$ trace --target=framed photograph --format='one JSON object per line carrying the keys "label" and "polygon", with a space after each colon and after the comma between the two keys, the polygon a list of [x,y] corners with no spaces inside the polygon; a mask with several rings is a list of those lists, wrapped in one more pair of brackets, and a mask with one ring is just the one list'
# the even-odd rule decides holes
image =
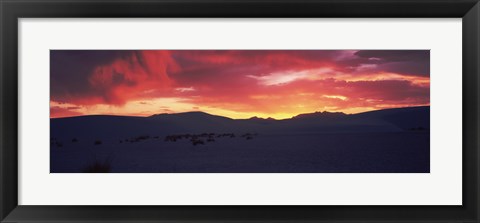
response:
{"label": "framed photograph", "polygon": [[0,179],[0,222],[286,222],[479,222],[479,78],[479,24],[480,6],[477,0],[454,1],[436,0],[395,1],[389,0],[368,1],[326,0],[300,1],[283,0],[263,1],[168,1],[158,0],[136,1],[45,0],[27,1],[5,1],[0,2],[1,20],[1,48]]}

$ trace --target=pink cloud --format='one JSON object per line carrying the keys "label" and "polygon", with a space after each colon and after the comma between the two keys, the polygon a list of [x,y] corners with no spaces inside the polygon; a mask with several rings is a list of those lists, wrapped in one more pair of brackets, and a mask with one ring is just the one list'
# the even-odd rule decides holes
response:
{"label": "pink cloud", "polygon": [[[123,105],[132,100],[148,101],[157,98],[180,98],[182,102],[192,103],[192,108],[208,106],[243,112],[274,112],[279,110],[280,105],[291,111],[305,107],[312,109],[333,108],[341,110],[353,107],[377,107],[422,105],[429,104],[429,92],[428,77],[422,76],[425,66],[429,67],[429,60],[425,60],[425,53],[414,51],[410,52],[390,51],[333,51],[311,50],[176,50],[142,50],[140,51],[123,51],[112,54],[102,54],[91,52],[93,59],[103,62],[95,66],[95,61],[87,62],[76,57],[79,52],[73,51],[62,56],[62,60],[69,56],[77,60],[78,65],[65,66],[56,63],[57,59],[52,62],[52,100],[77,105],[89,106],[99,104],[113,105],[112,109],[122,109]],[[427,80],[427,84],[420,85],[416,83],[414,78],[422,78],[423,83]],[[68,78],[68,71],[76,72],[75,78]],[[110,59],[100,59],[108,55]],[[417,58],[412,62],[409,58]]]}

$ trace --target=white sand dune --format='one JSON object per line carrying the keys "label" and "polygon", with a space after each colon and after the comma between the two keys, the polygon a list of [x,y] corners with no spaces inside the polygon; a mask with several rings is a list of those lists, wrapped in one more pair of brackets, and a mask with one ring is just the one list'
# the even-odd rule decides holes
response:
{"label": "white sand dune", "polygon": [[[257,173],[298,172],[429,172],[429,107],[410,107],[408,108],[389,109],[350,115],[339,113],[316,113],[299,115],[290,119],[280,120],[261,119],[257,118],[237,120],[200,112],[191,112],[175,114],[161,114],[148,117],[97,116],[87,116],[51,119],[51,172],[81,172],[94,162],[109,163],[110,172],[179,172],[236,173],[240,172]],[[173,135],[213,133],[213,136],[198,137],[205,144],[193,145],[191,139],[184,138],[174,141],[165,141],[165,137]],[[221,137],[226,133],[233,133],[236,137]],[[208,137],[213,139],[207,143]],[[102,142],[95,145],[95,141]]]}

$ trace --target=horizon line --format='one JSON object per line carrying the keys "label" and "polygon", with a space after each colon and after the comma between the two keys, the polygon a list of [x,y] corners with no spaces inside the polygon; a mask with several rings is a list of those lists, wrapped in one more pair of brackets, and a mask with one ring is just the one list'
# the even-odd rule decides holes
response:
{"label": "horizon line", "polygon": [[226,118],[234,120],[246,120],[254,118],[264,119],[283,120],[291,119],[300,115],[307,114],[322,113],[326,112],[327,113],[342,113],[346,115],[353,115],[371,112],[378,111],[394,109],[410,108],[423,107],[430,107],[430,104],[426,105],[410,106],[402,107],[386,108],[364,111],[356,113],[347,113],[339,111],[315,111],[307,113],[300,113],[295,115],[288,118],[278,119],[270,117],[264,118],[259,117],[257,116],[253,116],[249,118],[233,118],[225,116],[219,115],[214,114],[202,111],[198,111],[198,110],[173,113],[156,113],[148,115],[143,116],[141,115],[126,115],[104,114],[97,114],[81,115],[75,116],[55,117],[50,117],[50,119],[57,119],[70,118],[90,116],[104,116],[127,117],[131,117],[146,118],[151,117],[157,115],[172,115],[190,113],[202,113],[214,116],[217,116]]}

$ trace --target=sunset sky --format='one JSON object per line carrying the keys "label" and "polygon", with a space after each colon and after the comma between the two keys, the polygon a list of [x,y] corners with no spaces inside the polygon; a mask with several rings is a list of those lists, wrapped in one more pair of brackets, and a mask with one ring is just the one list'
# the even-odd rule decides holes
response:
{"label": "sunset sky", "polygon": [[270,117],[278,119],[289,118],[298,114],[324,111],[352,113],[388,108],[430,105],[430,52],[425,50],[176,50],[50,50],[51,91],[50,110],[51,118],[99,114],[139,116],[148,116],[161,113],[174,113],[192,111],[200,111],[233,118]]}

